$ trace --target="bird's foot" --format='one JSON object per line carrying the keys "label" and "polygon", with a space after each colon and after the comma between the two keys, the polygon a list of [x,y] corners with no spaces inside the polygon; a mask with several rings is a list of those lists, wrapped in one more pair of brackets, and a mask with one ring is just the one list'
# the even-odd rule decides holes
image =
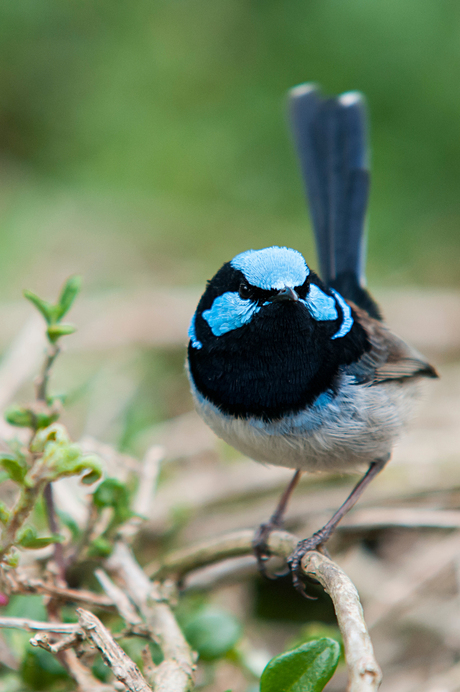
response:
{"label": "bird's foot", "polygon": [[299,541],[295,549],[287,559],[288,564],[291,572],[294,588],[307,599],[315,600],[315,598],[310,596],[306,593],[304,577],[301,562],[306,553],[310,551],[321,549],[322,552],[327,554],[327,550],[323,547],[330,535],[321,530],[306,539]]}
{"label": "bird's foot", "polygon": [[273,518],[266,523],[262,523],[256,531],[252,543],[253,550],[257,560],[259,572],[264,576],[270,579],[276,579],[286,574],[269,573],[266,568],[266,564],[271,555],[268,545],[268,539],[272,531],[281,528],[283,524],[282,520],[273,520]]}

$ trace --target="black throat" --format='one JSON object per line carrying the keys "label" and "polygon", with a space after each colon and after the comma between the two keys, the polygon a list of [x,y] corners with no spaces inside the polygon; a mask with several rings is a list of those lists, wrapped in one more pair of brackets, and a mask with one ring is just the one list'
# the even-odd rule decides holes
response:
{"label": "black throat", "polygon": [[337,332],[341,320],[320,322],[313,319],[303,305],[293,302],[271,305],[256,314],[249,324],[217,337],[213,335],[199,308],[196,319],[196,329],[203,348],[197,349],[189,345],[188,354],[190,372],[197,390],[225,413],[241,418],[255,416],[265,420],[275,420],[300,411],[313,403],[320,394],[336,389],[341,368],[358,360],[370,347],[366,334],[356,319],[347,336],[335,339],[330,338]]}

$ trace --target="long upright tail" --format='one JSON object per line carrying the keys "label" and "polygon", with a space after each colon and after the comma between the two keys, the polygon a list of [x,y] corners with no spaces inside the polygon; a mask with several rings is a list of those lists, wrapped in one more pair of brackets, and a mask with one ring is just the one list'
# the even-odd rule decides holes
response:
{"label": "long upright tail", "polygon": [[364,287],[365,231],[365,222],[369,191],[369,175],[365,100],[359,92],[349,92],[334,98],[324,98],[314,84],[303,84],[290,90],[290,108],[293,129],[302,171],[310,204],[321,275],[326,284],[337,289],[345,298],[351,300],[377,318],[381,317],[378,307]]}

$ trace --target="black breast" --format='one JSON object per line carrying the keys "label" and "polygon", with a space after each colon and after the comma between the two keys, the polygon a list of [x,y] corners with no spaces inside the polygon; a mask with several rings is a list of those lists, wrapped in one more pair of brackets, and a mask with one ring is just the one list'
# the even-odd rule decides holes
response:
{"label": "black breast", "polygon": [[203,345],[201,349],[189,348],[188,354],[190,371],[197,389],[224,412],[243,418],[252,415],[270,420],[276,420],[289,413],[296,413],[312,403],[322,393],[335,388],[341,366],[352,363],[359,359],[369,346],[364,330],[356,321],[348,334],[344,338],[330,339],[340,326],[341,316],[336,321],[320,322],[313,319],[305,306],[299,302],[284,302],[267,305],[245,326],[217,337],[213,335],[206,321],[198,314],[196,320],[196,328]]}

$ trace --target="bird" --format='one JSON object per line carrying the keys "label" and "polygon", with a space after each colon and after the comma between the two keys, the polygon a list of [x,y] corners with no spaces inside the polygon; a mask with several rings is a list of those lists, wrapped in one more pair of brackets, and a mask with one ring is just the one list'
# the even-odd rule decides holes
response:
{"label": "bird", "polygon": [[317,85],[306,83],[289,90],[290,119],[308,199],[318,257],[319,273],[313,270],[298,250],[281,245],[242,251],[225,264],[209,279],[190,324],[186,367],[196,410],[217,436],[242,453],[259,462],[292,468],[295,473],[270,520],[258,527],[253,545],[262,572],[269,555],[267,540],[271,530],[282,526],[288,500],[303,472],[365,473],[333,517],[314,536],[301,540],[287,561],[296,588],[306,595],[301,576],[301,559],[308,550],[321,549],[347,511],[356,503],[365,488],[390,460],[393,446],[411,417],[422,379],[438,377],[436,370],[425,358],[385,325],[380,308],[366,287],[364,265],[369,178],[366,101],[361,92],[347,92],[335,97],[324,96]]}

